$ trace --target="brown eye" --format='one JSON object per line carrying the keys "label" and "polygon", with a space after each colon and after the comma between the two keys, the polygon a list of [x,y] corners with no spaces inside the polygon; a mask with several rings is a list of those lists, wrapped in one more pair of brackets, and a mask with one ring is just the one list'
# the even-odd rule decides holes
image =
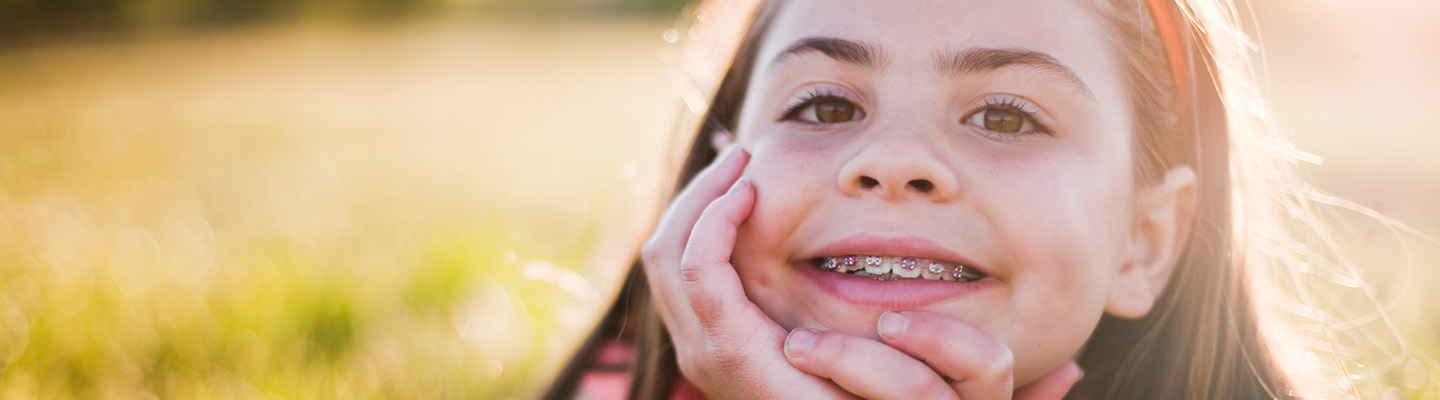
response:
{"label": "brown eye", "polygon": [[1019,132],[1024,123],[1024,117],[1010,110],[996,109],[989,109],[981,112],[983,120],[983,127],[988,130],[1005,133],[1012,133]]}
{"label": "brown eye", "polygon": [[1023,104],[1010,100],[1001,100],[1001,102],[990,103],[966,116],[960,122],[964,124],[973,126],[990,132],[1014,135],[1022,135],[1030,133],[1049,133],[1049,129],[1037,122],[1034,112],[1027,110]]}
{"label": "brown eye", "polygon": [[814,113],[815,122],[824,123],[838,123],[853,121],[857,110],[853,104],[847,101],[839,100],[829,100],[816,103],[814,106]]}
{"label": "brown eye", "polygon": [[844,98],[832,96],[826,96],[810,99],[799,105],[792,108],[783,116],[782,120],[798,121],[813,124],[839,124],[859,120],[864,117],[864,112],[854,103]]}

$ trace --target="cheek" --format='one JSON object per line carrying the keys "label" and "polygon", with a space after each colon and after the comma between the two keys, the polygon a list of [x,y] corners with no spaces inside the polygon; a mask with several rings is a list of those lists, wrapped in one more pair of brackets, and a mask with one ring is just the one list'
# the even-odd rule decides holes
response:
{"label": "cheek", "polygon": [[[1052,168],[1044,168],[1028,177],[1014,178],[1016,182],[1031,182],[1016,192],[1020,195],[1005,202],[1015,207],[1007,212],[1012,224],[1000,223],[1006,233],[1003,237],[1004,244],[1014,256],[1017,272],[1037,278],[1030,281],[1053,293],[1068,292],[1070,302],[1085,299],[1095,303],[1107,295],[1109,283],[1120,266],[1129,228],[1127,188],[1120,174],[1112,172],[1121,168],[1079,168],[1067,163],[1058,163]],[[1055,301],[1053,296],[1039,296],[1034,298],[1041,301]]]}
{"label": "cheek", "polygon": [[[751,159],[742,177],[749,180],[756,190],[756,202],[750,217],[746,221],[745,233],[754,236],[764,236],[770,239],[782,239],[790,234],[800,218],[805,215],[804,210],[818,201],[824,180],[823,153],[819,148],[798,143],[774,136],[769,136],[746,141],[741,144],[751,153]],[[785,241],[781,240],[769,243],[778,246]]]}
{"label": "cheek", "polygon": [[1009,268],[1014,272],[1014,292],[1009,342],[1017,352],[1017,376],[1035,377],[1069,357],[1083,345],[1101,317],[1115,275],[1122,262],[1129,229],[1129,172],[1122,163],[1092,158],[1056,158],[1044,162],[1009,164],[1012,168],[996,174],[989,191],[995,195],[984,202]]}
{"label": "cheek", "polygon": [[1015,257],[1016,268],[1041,270],[1022,273],[1046,272],[1059,278],[1086,281],[1085,277],[1105,276],[1113,272],[1118,265],[1129,230],[1132,179],[1133,172],[1128,140],[1122,140],[1122,134],[1105,134],[1122,130],[1093,128],[1064,139],[1066,143],[1047,150],[975,158],[986,166],[971,194],[981,202],[990,224],[999,230],[998,237],[1006,253]]}
{"label": "cheek", "polygon": [[790,240],[809,212],[823,199],[821,184],[832,180],[826,178],[823,153],[819,148],[774,136],[758,138],[746,138],[740,144],[752,154],[743,176],[755,186],[756,200],[751,214],[737,231],[736,243],[732,259],[748,296],[763,310],[783,326],[793,326],[795,321],[803,317],[805,310],[798,309],[788,291],[796,277],[787,273],[794,246]]}
{"label": "cheek", "polygon": [[994,212],[1000,244],[1008,257],[1007,264],[1016,277],[1017,302],[1031,302],[1035,304],[1019,304],[1017,308],[1043,314],[1058,310],[1072,310],[1076,307],[1096,308],[1108,289],[1108,281],[1118,264],[1117,254],[1120,244],[1117,234],[1121,227],[1115,221],[1108,196],[1095,192],[1104,190],[1108,186],[1104,181],[1077,174],[1073,168],[1061,168],[1026,177],[1007,179],[1013,182],[1029,182],[1012,186],[1011,196],[1003,196],[996,204],[1005,210]]}
{"label": "cheek", "polygon": [[[792,134],[774,133],[762,133],[741,138],[741,144],[752,156],[742,176],[754,185],[757,195],[755,207],[747,223],[765,226],[770,229],[791,228],[816,204],[828,194],[832,194],[837,160],[833,151],[829,151],[824,141],[812,140]],[[768,233],[789,233],[785,231]]]}

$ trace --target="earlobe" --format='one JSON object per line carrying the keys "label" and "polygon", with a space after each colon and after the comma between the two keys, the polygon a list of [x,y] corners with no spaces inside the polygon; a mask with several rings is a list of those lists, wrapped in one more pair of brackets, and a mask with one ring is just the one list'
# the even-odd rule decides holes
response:
{"label": "earlobe", "polygon": [[1117,272],[1106,307],[1107,314],[1125,318],[1139,318],[1147,315],[1165,286],[1187,241],[1196,203],[1196,174],[1190,166],[1179,166],[1168,170],[1159,183],[1138,189],[1127,254]]}

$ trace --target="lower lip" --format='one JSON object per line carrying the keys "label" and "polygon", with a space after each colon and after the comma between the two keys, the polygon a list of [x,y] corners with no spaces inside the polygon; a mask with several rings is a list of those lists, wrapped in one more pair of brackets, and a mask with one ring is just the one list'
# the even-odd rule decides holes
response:
{"label": "lower lip", "polygon": [[799,262],[793,265],[804,276],[831,296],[853,304],[888,309],[914,309],[961,298],[998,285],[998,280],[988,277],[969,282],[942,281],[923,279],[907,279],[884,281],[843,273],[820,270],[808,262]]}

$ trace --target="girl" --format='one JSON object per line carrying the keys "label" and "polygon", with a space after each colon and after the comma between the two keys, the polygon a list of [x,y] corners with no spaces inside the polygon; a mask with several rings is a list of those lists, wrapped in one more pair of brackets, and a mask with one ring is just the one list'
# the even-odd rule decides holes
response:
{"label": "girl", "polygon": [[789,0],[757,4],[696,133],[677,186],[684,187],[645,246],[621,296],[546,397],[815,398],[1287,398],[1328,392],[1304,390],[1309,381],[1276,363],[1283,354],[1256,303],[1270,259],[1248,249],[1271,212],[1258,179],[1276,176],[1280,158],[1261,152],[1269,130],[1254,128],[1249,115],[1243,42],[1234,34],[1231,8],[1205,1],[1133,0],[939,0],[896,3],[867,0]]}

